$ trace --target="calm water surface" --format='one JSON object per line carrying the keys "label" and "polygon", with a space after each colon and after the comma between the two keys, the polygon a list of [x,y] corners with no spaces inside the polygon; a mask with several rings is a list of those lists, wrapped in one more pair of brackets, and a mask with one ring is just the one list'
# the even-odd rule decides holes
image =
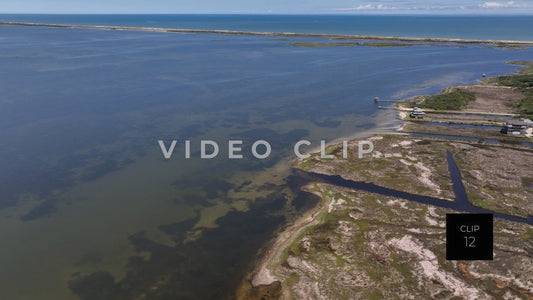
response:
{"label": "calm water surface", "polygon": [[[372,98],[393,99],[438,91],[449,85],[477,82],[483,72],[492,75],[516,71],[516,66],[506,65],[505,61],[531,59],[533,51],[494,49],[480,45],[466,48],[423,46],[384,48],[362,47],[293,47],[288,43],[323,40],[306,38],[280,40],[267,37],[19,27],[0,26],[0,199],[0,299],[75,299],[79,297],[87,299],[130,299],[144,293],[150,298],[195,299],[219,298],[229,294],[253,260],[258,250],[287,219],[299,214],[317,200],[307,196],[309,206],[290,188],[289,169],[292,145],[304,137],[317,145],[322,138],[328,141],[394,127],[397,123],[391,110],[378,110]],[[221,152],[217,159],[202,160],[197,157],[201,138],[219,141]],[[250,154],[250,144],[259,139],[270,141],[273,154],[266,160],[254,159]],[[243,160],[227,160],[227,138],[244,140]],[[165,161],[157,144],[158,139],[179,139],[175,157]],[[184,159],[184,139],[192,140],[192,159]]]}
{"label": "calm water surface", "polygon": [[0,20],[7,21],[64,24],[106,25],[121,26],[174,28],[247,31],[313,33],[381,36],[430,37],[476,39],[533,40],[533,35],[530,30],[533,26],[533,18],[529,16],[477,16],[469,15],[458,16],[374,15],[218,15],[214,14],[176,15],[4,15],[0,14]]}

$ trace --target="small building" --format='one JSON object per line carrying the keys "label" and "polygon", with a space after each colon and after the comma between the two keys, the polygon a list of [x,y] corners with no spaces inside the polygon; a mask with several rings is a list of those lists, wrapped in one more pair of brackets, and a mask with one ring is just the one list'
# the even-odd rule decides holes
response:
{"label": "small building", "polygon": [[412,111],[410,113],[410,117],[412,118],[419,119],[423,119],[425,115],[425,112],[421,109],[417,107],[414,107]]}
{"label": "small building", "polygon": [[527,120],[521,119],[523,120],[510,120],[506,122],[500,131],[501,133],[506,134],[525,134],[526,129],[531,126],[533,126],[533,124],[526,121]]}

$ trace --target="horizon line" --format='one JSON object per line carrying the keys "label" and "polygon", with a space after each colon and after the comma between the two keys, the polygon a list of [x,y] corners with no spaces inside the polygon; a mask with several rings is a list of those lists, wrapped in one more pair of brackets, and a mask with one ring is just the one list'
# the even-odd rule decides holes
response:
{"label": "horizon line", "polygon": [[423,12],[416,13],[398,12],[397,13],[391,12],[390,13],[384,12],[368,12],[360,11],[342,12],[334,11],[336,12],[306,13],[279,13],[257,12],[208,12],[204,13],[200,12],[177,12],[173,13],[163,12],[0,12],[0,15],[105,15],[169,15],[167,16],[176,15],[231,15],[235,16],[244,15],[271,16],[448,16],[452,17],[461,16],[529,16],[533,16],[533,12],[504,12],[500,13],[488,12],[433,12],[429,13]]}

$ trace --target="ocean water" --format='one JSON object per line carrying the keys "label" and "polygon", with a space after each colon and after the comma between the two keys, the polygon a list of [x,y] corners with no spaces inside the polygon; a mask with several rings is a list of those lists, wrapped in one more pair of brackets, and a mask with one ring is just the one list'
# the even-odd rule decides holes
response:
{"label": "ocean water", "polygon": [[32,22],[39,23],[73,24],[126,26],[173,28],[218,30],[312,33],[385,36],[428,37],[478,39],[533,40],[533,35],[530,30],[533,26],[533,18],[529,16],[415,16],[411,15],[399,16],[349,15],[0,15],[0,21]]}
{"label": "ocean water", "polygon": [[[327,40],[312,38],[277,38],[261,36],[238,36],[11,26],[0,26],[0,183],[0,299],[104,299],[131,299],[144,294],[151,299],[217,299],[230,295],[253,262],[258,252],[281,226],[318,200],[295,191],[289,168],[293,159],[292,146],[298,139],[309,139],[316,146],[320,140],[330,141],[349,136],[363,136],[374,130],[393,129],[397,122],[393,111],[378,109],[372,98],[393,99],[434,92],[451,85],[477,82],[483,73],[494,75],[516,71],[517,67],[504,63],[513,60],[531,60],[533,49],[511,50],[475,45],[460,47],[418,45],[409,47],[291,47],[292,42],[322,42]],[[200,139],[216,140],[221,145],[221,153],[217,159],[203,160],[198,157]],[[266,160],[254,159],[250,153],[251,144],[260,138],[272,144],[272,155]],[[229,138],[243,140],[243,160],[228,160],[226,142]],[[178,139],[175,156],[165,161],[157,142]],[[185,159],[183,142],[186,138],[192,141],[191,159]]]}

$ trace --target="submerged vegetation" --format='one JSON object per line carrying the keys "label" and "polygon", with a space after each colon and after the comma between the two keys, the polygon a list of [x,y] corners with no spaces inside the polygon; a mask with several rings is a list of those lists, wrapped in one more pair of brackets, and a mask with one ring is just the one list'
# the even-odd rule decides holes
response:
{"label": "submerged vegetation", "polygon": [[291,46],[312,47],[322,47],[345,46],[359,46],[382,47],[409,47],[415,44],[410,43],[406,43],[384,42],[367,42],[363,43],[357,42],[294,42],[287,45]]}
{"label": "submerged vegetation", "polygon": [[323,47],[342,46],[355,46],[360,44],[356,42],[296,42],[294,43],[290,43],[289,46],[311,47]]}
{"label": "submerged vegetation", "polygon": [[363,46],[380,47],[407,47],[415,45],[416,44],[406,43],[400,43],[382,42],[369,42],[362,44]]}

